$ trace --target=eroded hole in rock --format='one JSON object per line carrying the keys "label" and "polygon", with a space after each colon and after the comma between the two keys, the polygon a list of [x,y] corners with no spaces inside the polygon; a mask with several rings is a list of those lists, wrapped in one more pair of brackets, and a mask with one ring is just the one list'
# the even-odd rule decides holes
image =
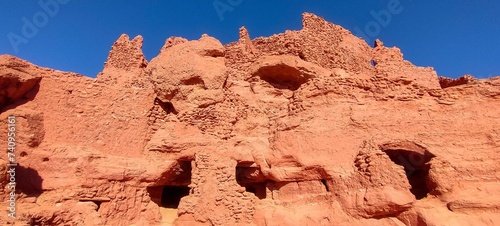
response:
{"label": "eroded hole in rock", "polygon": [[268,66],[260,68],[256,74],[263,80],[267,82],[277,89],[289,89],[294,91],[301,87],[300,86],[308,81],[308,77],[295,68],[284,64],[279,64],[277,65]]}
{"label": "eroded hole in rock", "polygon": [[182,198],[190,194],[190,188],[186,185],[187,186],[175,185],[166,185],[162,186],[147,187],[147,190],[150,196],[151,200],[157,204],[160,208],[160,212],[162,217],[162,224],[167,225],[173,225],[173,223],[178,216],[177,210]]}
{"label": "eroded hole in rock", "polygon": [[176,165],[171,168],[166,172],[159,178],[156,186],[148,187],[147,190],[152,201],[159,205],[160,207],[169,208],[178,208],[181,198],[185,196],[189,195],[190,190],[189,185],[191,182],[191,172],[192,170],[191,161],[179,161]]}
{"label": "eroded hole in rock", "polygon": [[93,203],[97,205],[97,207],[96,211],[99,211],[102,201],[92,201]]}
{"label": "eroded hole in rock", "polygon": [[177,114],[178,113],[171,102],[164,102],[159,99],[160,98],[155,98],[155,104],[159,106],[168,114],[173,113],[173,114]]}
{"label": "eroded hole in rock", "polygon": [[188,85],[199,86],[203,88],[205,87],[205,86],[204,82],[201,77],[191,77],[193,78],[186,79],[181,81],[182,84],[184,85]]}
{"label": "eroded hole in rock", "polygon": [[35,78],[36,76],[32,78],[22,79],[23,81],[16,77],[10,77],[2,77],[2,80],[0,82],[0,110],[5,111],[12,109],[16,107],[34,99],[40,88],[40,77]]}
{"label": "eroded hole in rock", "polygon": [[245,187],[246,191],[254,194],[260,199],[266,199],[266,187],[267,181],[263,174],[257,166],[253,166],[246,164],[248,165],[238,166],[236,168],[236,178],[237,182],[240,186]]}
{"label": "eroded hole in rock", "polygon": [[420,199],[424,198],[428,195],[429,191],[429,187],[427,184],[426,180],[429,172],[430,166],[428,163],[435,156],[422,147],[417,145],[413,144],[417,149],[417,150],[406,149],[404,146],[410,146],[406,144],[401,147],[396,147],[398,146],[393,144],[386,146],[381,146],[381,150],[385,152],[395,164],[403,166],[410,185],[411,185],[410,192],[415,195],[416,199]]}
{"label": "eroded hole in rock", "polygon": [[36,216],[32,216],[29,220],[29,225],[58,225],[62,224],[61,220],[56,218],[55,214],[50,217]]}
{"label": "eroded hole in rock", "polygon": [[179,186],[165,186],[162,188],[161,203],[161,207],[172,208],[178,208],[181,198],[185,196],[189,195],[190,189],[189,187]]}
{"label": "eroded hole in rock", "polygon": [[324,179],[321,180],[321,181],[325,188],[328,193],[330,190],[328,186],[327,181]]}
{"label": "eroded hole in rock", "polygon": [[300,59],[305,60],[306,60],[305,57],[304,53],[300,52],[298,55]]}
{"label": "eroded hole in rock", "polygon": [[16,188],[16,192],[18,191],[24,194],[28,197],[36,197],[40,196],[43,190],[42,187],[43,180],[42,178],[38,173],[38,171],[32,168],[19,165],[15,168],[15,174],[17,187]]}
{"label": "eroded hole in rock", "polygon": [[192,172],[192,165],[191,160],[179,160],[179,161],[162,174],[154,186],[148,187],[147,190],[152,201],[160,207],[160,211],[162,218],[162,225],[173,225],[173,223],[178,216],[177,210],[182,198],[190,194],[190,187]]}
{"label": "eroded hole in rock", "polygon": [[247,192],[250,192],[254,194],[260,199],[265,199],[266,197],[266,182],[261,182],[263,183],[249,183],[244,186],[245,187]]}
{"label": "eroded hole in rock", "polygon": [[215,58],[220,57],[224,57],[225,53],[218,50],[206,50],[204,54],[206,56],[214,57]]}

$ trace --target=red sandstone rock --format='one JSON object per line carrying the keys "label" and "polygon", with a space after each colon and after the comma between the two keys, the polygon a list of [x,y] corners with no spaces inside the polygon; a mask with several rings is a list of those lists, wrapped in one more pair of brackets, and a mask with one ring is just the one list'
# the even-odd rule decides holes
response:
{"label": "red sandstone rock", "polygon": [[[385,47],[379,39],[373,48],[346,30],[306,12],[303,17],[303,29],[252,40],[246,28],[241,28],[239,41],[224,46],[216,39],[205,35],[193,41],[175,37],[167,39],[158,56],[147,63],[142,52],[142,37],[131,40],[123,34],[113,45],[103,71],[94,79],[75,74],[42,68],[11,56],[0,56],[1,111],[0,118],[4,123],[9,114],[17,117],[17,223],[36,225],[365,225],[497,225],[500,221],[499,193],[500,163],[500,77],[472,81],[468,77],[456,80],[441,79],[431,68],[419,68],[404,60],[400,49]],[[9,176],[0,175],[0,205],[7,206]],[[7,155],[0,156],[0,170],[7,171]],[[0,130],[0,140],[7,140],[7,129]],[[2,213],[1,224],[14,221]]]}
{"label": "red sandstone rock", "polygon": [[464,75],[464,76],[454,79],[443,77],[439,77],[439,82],[441,86],[443,89],[446,88],[461,85],[467,84],[471,83],[476,80],[472,75]]}
{"label": "red sandstone rock", "polygon": [[97,81],[108,84],[128,87],[132,86],[141,87],[149,85],[145,83],[144,79],[145,69],[148,63],[142,51],[143,40],[142,36],[136,36],[133,40],[129,40],[129,36],[123,33],[113,45],[108,57],[107,62],[105,62],[103,71],[97,75]]}
{"label": "red sandstone rock", "polygon": [[174,105],[176,111],[184,111],[192,107],[196,108],[201,107],[203,108],[223,101],[224,96],[222,90],[223,85],[226,79],[226,67],[224,63],[224,47],[219,41],[211,37],[204,35],[200,40],[187,42],[182,42],[167,48],[152,60],[148,68],[151,80],[159,99],[163,102]]}
{"label": "red sandstone rock", "polygon": [[6,55],[2,55],[0,58],[0,70],[1,74],[0,77],[0,108],[4,107],[8,104],[24,98],[24,99],[29,98],[25,95],[36,87],[41,79],[41,75],[37,74],[33,71],[35,67],[28,64],[24,61],[14,57]]}

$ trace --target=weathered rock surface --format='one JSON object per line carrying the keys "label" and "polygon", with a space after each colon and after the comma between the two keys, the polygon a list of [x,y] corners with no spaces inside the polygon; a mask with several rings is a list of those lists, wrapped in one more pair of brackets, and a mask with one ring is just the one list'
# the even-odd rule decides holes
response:
{"label": "weathered rock surface", "polygon": [[[251,40],[248,30],[241,28],[239,41],[225,45],[206,35],[192,41],[177,37],[168,38],[158,56],[147,63],[141,50],[142,36],[131,40],[124,34],[114,43],[103,70],[96,79],[39,67],[11,56],[0,56],[0,120],[5,123],[10,114],[17,118],[16,180],[17,184],[16,223],[36,225],[379,225],[499,225],[500,216],[500,77],[478,80],[469,77],[453,80],[439,78],[433,69],[417,67],[405,60],[399,49],[385,47],[379,39],[373,48],[346,30],[306,12],[303,17],[303,29]],[[0,175],[0,205],[7,207],[9,176]],[[7,154],[0,157],[0,170],[7,172]],[[14,222],[3,209],[0,224]],[[7,140],[7,129],[0,130],[0,140]]]}
{"label": "weathered rock surface", "polygon": [[23,99],[28,99],[29,97],[27,95],[29,91],[34,90],[39,83],[42,78],[40,74],[29,74],[30,71],[36,70],[36,67],[28,64],[24,61],[20,59],[10,56],[6,55],[2,55],[0,58],[0,109],[11,103]]}
{"label": "weathered rock surface", "polygon": [[[151,81],[159,99],[163,102],[175,106],[175,110],[183,112],[193,108],[206,107],[223,101],[224,95],[222,89],[227,76],[224,61],[224,47],[219,41],[214,38],[204,35],[200,40],[187,42],[180,42],[172,41],[176,44],[162,50],[158,56],[152,60],[148,68],[151,77]],[[167,45],[171,42],[167,41]]]}
{"label": "weathered rock surface", "polygon": [[453,79],[445,77],[439,77],[439,80],[440,84],[443,89],[446,88],[454,86],[457,86],[471,83],[477,80],[471,75],[465,75],[456,79]]}
{"label": "weathered rock surface", "polygon": [[141,88],[148,85],[144,80],[145,70],[148,63],[142,51],[143,40],[142,36],[138,36],[131,40],[129,40],[129,36],[123,33],[113,45],[108,57],[107,62],[105,62],[103,71],[97,75],[97,81],[105,84],[129,87],[133,86]]}

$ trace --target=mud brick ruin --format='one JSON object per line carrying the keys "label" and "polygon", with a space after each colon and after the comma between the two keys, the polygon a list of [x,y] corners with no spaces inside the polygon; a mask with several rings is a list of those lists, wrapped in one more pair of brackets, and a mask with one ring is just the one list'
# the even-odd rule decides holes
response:
{"label": "mud brick ruin", "polygon": [[[4,123],[11,114],[17,118],[17,224],[48,225],[375,225],[500,225],[500,77],[476,79],[468,75],[458,79],[440,78],[432,68],[418,67],[405,60],[399,48],[386,46],[378,39],[373,47],[344,29],[312,14],[304,13],[302,30],[252,39],[245,28],[241,28],[239,41],[224,45],[209,35],[191,41],[178,37],[168,38],[157,56],[148,63],[142,52],[142,37],[121,36],[113,45],[103,71],[95,78],[40,67],[8,55],[0,55],[0,119]],[[8,207],[8,174],[0,174],[0,205]],[[2,207],[0,223],[14,222],[7,215],[7,208]],[[0,171],[7,171],[7,154],[0,156]],[[0,140],[7,140],[7,129],[0,129]]]}

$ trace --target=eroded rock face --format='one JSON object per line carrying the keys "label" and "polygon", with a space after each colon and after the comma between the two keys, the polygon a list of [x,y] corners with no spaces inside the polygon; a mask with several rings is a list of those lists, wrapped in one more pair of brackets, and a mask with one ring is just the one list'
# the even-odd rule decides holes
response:
{"label": "eroded rock face", "polygon": [[147,66],[147,62],[142,52],[142,48],[143,40],[142,36],[136,36],[133,40],[129,40],[129,35],[123,34],[113,45],[108,58],[107,62],[105,63],[105,67],[119,68],[120,69],[129,70],[137,68],[144,68]]}
{"label": "eroded rock face", "polygon": [[445,77],[439,77],[439,81],[441,86],[443,89],[445,88],[462,85],[468,84],[474,82],[476,79],[471,75],[465,75],[456,79],[449,78]]}
{"label": "eroded rock face", "polygon": [[140,35],[129,41],[129,36],[123,33],[113,45],[110,51],[107,61],[105,62],[103,71],[97,75],[97,80],[102,83],[113,85],[128,87],[143,87],[149,85],[149,83],[145,84],[145,69],[148,64],[142,51],[143,39]]}
{"label": "eroded rock face", "polygon": [[[22,224],[45,225],[65,224],[71,225],[425,225],[469,224],[474,225],[496,225],[500,220],[500,174],[500,118],[500,77],[470,81],[440,79],[432,69],[417,67],[405,60],[399,49],[385,47],[379,39],[373,48],[346,30],[306,12],[303,17],[303,29],[251,40],[248,29],[240,28],[238,41],[224,46],[216,39],[206,35],[192,41],[177,37],[168,38],[158,56],[148,63],[141,52],[142,38],[122,35],[113,45],[103,71],[95,79],[39,67],[10,56],[0,56],[1,111],[0,118],[4,123],[9,115],[16,115],[18,178],[17,222]],[[7,206],[9,176],[0,176],[0,204]],[[0,170],[8,171],[6,155],[0,157]],[[7,130],[1,130],[0,140],[7,140]],[[0,222],[13,222],[5,215],[0,215]]]}
{"label": "eroded rock face", "polygon": [[226,67],[224,63],[224,48],[222,44],[214,38],[205,35],[198,40],[187,42],[171,39],[167,40],[166,46],[172,45],[163,49],[157,57],[152,60],[148,68],[151,77],[151,81],[160,100],[167,103],[171,103],[177,111],[188,111],[192,108],[206,107],[221,102],[224,97],[222,90],[226,77]]}
{"label": "eroded rock face", "polygon": [[331,72],[311,63],[301,60],[299,57],[283,55],[285,56],[265,56],[260,58],[251,66],[250,73],[253,77],[258,77],[270,84],[279,89],[288,89],[294,91],[300,88],[301,85],[307,82],[312,78],[317,77],[326,77],[330,76]]}
{"label": "eroded rock face", "polygon": [[31,91],[36,92],[36,87],[39,83],[41,79],[41,75],[33,72],[33,67],[31,67],[24,61],[14,57],[6,55],[2,55],[0,58],[0,108],[2,108],[9,104],[22,99],[26,99],[30,98],[26,95]]}
{"label": "eroded rock face", "polygon": [[410,62],[403,59],[403,55],[399,49],[395,47],[389,48],[385,47],[381,40],[376,40],[375,43],[373,63],[377,74],[382,76],[391,80],[400,80],[405,83],[424,87],[430,89],[436,89],[440,88],[437,73],[431,68],[422,68],[412,65]]}

